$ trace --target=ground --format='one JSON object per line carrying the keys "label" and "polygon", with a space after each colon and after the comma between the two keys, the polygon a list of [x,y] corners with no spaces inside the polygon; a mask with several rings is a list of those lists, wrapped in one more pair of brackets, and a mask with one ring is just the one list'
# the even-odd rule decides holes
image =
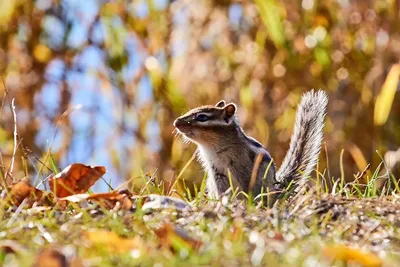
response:
{"label": "ground", "polygon": [[45,207],[39,206],[28,209],[3,208],[0,224],[1,247],[0,262],[10,266],[70,266],[62,263],[78,266],[240,266],[251,265],[286,266],[396,266],[400,259],[400,196],[395,195],[366,197],[344,196],[337,194],[319,193],[313,189],[288,199],[279,201],[273,208],[264,208],[246,203],[232,202],[226,197],[217,202],[208,201],[200,195],[184,203],[175,198],[161,200],[165,205],[160,205],[159,199],[151,199],[150,195],[143,198],[133,198],[132,207],[125,209],[118,204],[112,209],[101,204],[84,201],[69,204],[65,207]]}

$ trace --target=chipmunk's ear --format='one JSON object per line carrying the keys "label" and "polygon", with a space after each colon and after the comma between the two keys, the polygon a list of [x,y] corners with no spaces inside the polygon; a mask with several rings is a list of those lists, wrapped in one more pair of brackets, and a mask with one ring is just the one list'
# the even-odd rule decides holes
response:
{"label": "chipmunk's ear", "polygon": [[220,101],[214,106],[219,107],[224,107],[226,104],[225,100],[222,100]]}
{"label": "chipmunk's ear", "polygon": [[224,108],[225,112],[225,116],[227,120],[228,119],[235,115],[237,108],[237,107],[234,103],[231,103],[227,104]]}

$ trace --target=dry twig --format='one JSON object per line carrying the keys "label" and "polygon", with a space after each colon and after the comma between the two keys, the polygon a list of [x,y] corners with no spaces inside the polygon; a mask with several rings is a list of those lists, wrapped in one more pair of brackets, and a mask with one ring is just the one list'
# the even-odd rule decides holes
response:
{"label": "dry twig", "polygon": [[7,175],[11,175],[10,176],[13,180],[14,181],[12,174],[14,166],[15,157],[17,149],[18,144],[17,141],[17,117],[15,109],[15,98],[13,98],[11,102],[11,107],[13,115],[14,125],[14,130],[13,134],[14,136],[14,143],[13,154],[11,160],[10,166],[7,172]]}

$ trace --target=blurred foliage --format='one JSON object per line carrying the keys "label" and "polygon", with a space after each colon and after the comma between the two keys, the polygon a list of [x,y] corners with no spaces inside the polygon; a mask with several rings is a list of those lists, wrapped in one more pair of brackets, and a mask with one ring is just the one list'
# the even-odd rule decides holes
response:
{"label": "blurred foliage", "polygon": [[[256,138],[268,148],[279,166],[287,149],[292,130],[296,108],[302,93],[313,88],[321,88],[329,93],[330,99],[325,131],[326,153],[321,153],[320,171],[326,167],[329,158],[329,176],[340,177],[340,152],[344,149],[343,165],[347,180],[353,178],[352,174],[362,170],[367,161],[375,168],[381,161],[378,151],[382,155],[388,150],[396,150],[400,144],[400,97],[398,93],[398,66],[400,54],[400,1],[361,1],[339,0],[335,1],[291,0],[224,1],[154,0],[110,1],[38,0],[34,1],[0,1],[0,73],[6,83],[0,83],[0,92],[2,99],[0,146],[3,170],[9,166],[13,148],[13,115],[8,105],[12,98],[16,98],[19,147],[14,169],[15,177],[22,177],[27,167],[34,177],[45,177],[51,168],[48,150],[62,167],[77,161],[88,164],[105,165],[112,173],[105,177],[118,185],[117,178],[142,182],[147,171],[170,184],[191,157],[195,146],[182,144],[173,134],[173,120],[187,110],[202,104],[212,104],[224,99],[239,104],[239,117],[246,132]],[[203,175],[198,164],[192,164],[181,177],[199,182]],[[81,103],[83,108],[71,109]]]}

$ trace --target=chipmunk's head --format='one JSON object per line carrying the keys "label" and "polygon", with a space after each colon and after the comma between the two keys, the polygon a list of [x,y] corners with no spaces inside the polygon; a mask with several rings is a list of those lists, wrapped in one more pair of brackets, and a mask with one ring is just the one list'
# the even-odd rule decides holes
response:
{"label": "chipmunk's head", "polygon": [[236,122],[235,114],[237,109],[236,105],[232,103],[227,104],[223,99],[214,106],[210,105],[204,106],[190,110],[189,112],[178,118],[174,121],[174,125],[180,134],[194,142],[202,144],[211,144],[218,141],[219,138],[222,138],[225,132],[235,126]]}

